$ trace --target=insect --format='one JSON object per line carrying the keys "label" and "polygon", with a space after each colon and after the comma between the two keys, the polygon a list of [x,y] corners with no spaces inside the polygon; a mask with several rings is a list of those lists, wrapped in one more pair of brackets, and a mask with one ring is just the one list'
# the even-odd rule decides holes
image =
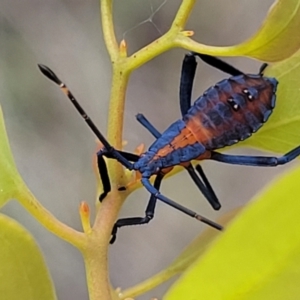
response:
{"label": "insect", "polygon": [[[196,185],[214,209],[219,210],[221,205],[206,176],[200,165],[193,167],[191,161],[208,159],[230,164],[254,166],[273,166],[282,165],[296,158],[300,153],[300,145],[281,157],[246,156],[222,154],[214,150],[232,145],[248,138],[255,132],[267,121],[275,106],[277,83],[276,78],[265,77],[263,73],[267,65],[263,64],[258,74],[246,74],[218,58],[198,53],[190,53],[185,56],[182,66],[180,86],[180,107],[183,118],[172,123],[162,134],[141,114],[137,114],[137,119],[156,139],[146,152],[140,156],[127,152],[116,150],[101,133],[79,104],[65,84],[56,76],[54,72],[44,65],[39,65],[41,72],[52,81],[59,85],[92,130],[103,144],[104,148],[97,153],[97,157],[100,176],[103,183],[103,192],[99,198],[101,202],[112,189],[104,157],[118,160],[127,169],[141,172],[141,182],[151,195],[143,217],[122,218],[117,221],[113,229],[111,243],[115,241],[118,228],[125,226],[145,224],[153,219],[157,199],[204,223],[222,231],[222,226],[173,201],[159,192],[161,182],[166,174],[171,171],[174,166],[180,165],[185,168]],[[191,105],[192,88],[197,64],[196,57],[226,73],[232,75],[228,79],[224,79],[208,89]],[[149,180],[152,175],[156,175],[153,186]]]}

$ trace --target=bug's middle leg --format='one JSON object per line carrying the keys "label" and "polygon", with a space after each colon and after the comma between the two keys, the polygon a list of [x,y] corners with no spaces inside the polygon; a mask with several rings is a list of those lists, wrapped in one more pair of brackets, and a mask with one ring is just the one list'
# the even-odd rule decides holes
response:
{"label": "bug's middle leg", "polygon": [[216,223],[211,220],[206,218],[191,210],[179,204],[168,198],[162,194],[150,183],[149,178],[145,177],[142,177],[141,181],[145,188],[153,195],[158,199],[172,207],[193,218],[197,219],[197,220],[206,224],[218,230],[222,230],[223,228],[222,226]]}
{"label": "bug's middle leg", "polygon": [[196,169],[200,176],[200,177],[197,175],[192,164],[190,164],[186,169],[194,182],[199,189],[207,200],[215,210],[219,210],[221,207],[221,205],[215,193],[206,176],[201,166],[200,165],[196,165]]}

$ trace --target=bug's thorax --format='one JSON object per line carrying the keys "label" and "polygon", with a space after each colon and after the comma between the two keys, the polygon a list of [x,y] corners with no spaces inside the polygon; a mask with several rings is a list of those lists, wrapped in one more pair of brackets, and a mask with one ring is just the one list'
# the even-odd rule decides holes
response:
{"label": "bug's thorax", "polygon": [[277,81],[273,78],[263,77],[259,75],[239,75],[221,81],[214,86],[210,88],[200,97],[195,102],[188,112],[183,118],[187,128],[193,133],[198,142],[202,143],[207,150],[211,150],[234,144],[249,137],[260,128],[270,115],[275,105]]}

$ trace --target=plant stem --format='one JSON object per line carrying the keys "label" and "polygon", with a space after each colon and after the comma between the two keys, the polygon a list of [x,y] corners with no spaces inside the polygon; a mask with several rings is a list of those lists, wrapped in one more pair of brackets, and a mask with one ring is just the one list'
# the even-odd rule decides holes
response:
{"label": "plant stem", "polygon": [[178,273],[178,271],[176,270],[169,270],[167,269],[160,272],[148,279],[136,285],[121,292],[121,294],[120,299],[124,300],[128,298],[133,298],[143,294],[156,287],[164,282],[168,280]]}
{"label": "plant stem", "polygon": [[111,236],[111,229],[114,224],[123,199],[119,196],[119,192],[114,190],[107,196],[100,207],[96,217],[94,225],[91,232],[87,236],[87,241],[86,246],[82,251],[85,263],[90,300],[99,300],[103,299],[108,300],[113,299],[110,297],[116,298],[115,292],[112,291],[108,275],[108,247]]}
{"label": "plant stem", "polygon": [[178,35],[180,36],[184,34],[182,34],[182,30],[184,27],[195,3],[195,0],[183,0],[181,5],[168,32],[163,35],[159,38],[140,50],[135,53],[127,59],[126,64],[127,69],[131,71],[139,67],[160,54],[167,51],[172,48],[177,46],[176,40]]}
{"label": "plant stem", "polygon": [[197,0],[183,0],[181,5],[180,6],[172,24],[171,29],[173,28],[173,29],[177,27],[179,32],[180,31],[183,30],[192,10],[196,1]]}
{"label": "plant stem", "polygon": [[[126,91],[130,73],[126,71],[121,63],[124,59],[119,59],[113,66],[113,71],[111,91],[110,100],[108,122],[107,138],[112,145],[117,149],[122,149],[122,144],[123,140],[122,136],[123,128],[124,108],[125,102]],[[111,178],[112,184],[122,184],[122,179],[124,174],[122,165],[115,160],[109,160],[108,165],[109,173]]]}
{"label": "plant stem", "polygon": [[51,232],[66,241],[78,248],[81,249],[85,243],[85,235],[82,233],[77,231],[56,219],[47,209],[42,206],[26,186],[23,182],[20,182],[18,186],[23,188],[19,188],[17,195],[15,196],[18,200],[20,204],[46,228]]}
{"label": "plant stem", "polygon": [[112,10],[112,1],[110,0],[100,0],[100,12],[102,24],[102,28],[104,37],[105,44],[111,59],[113,62],[118,56],[118,43],[117,43],[114,31],[113,17]]}
{"label": "plant stem", "polygon": [[[104,251],[103,245],[99,245],[99,239],[95,235],[92,240],[96,240],[97,244],[93,243],[89,243],[89,247],[83,253],[87,277],[87,282],[89,294],[89,300],[101,300],[103,299],[108,300],[112,300],[110,286],[108,278],[107,257],[107,249]],[[105,247],[107,248],[107,243]],[[101,249],[101,251],[98,250]]]}

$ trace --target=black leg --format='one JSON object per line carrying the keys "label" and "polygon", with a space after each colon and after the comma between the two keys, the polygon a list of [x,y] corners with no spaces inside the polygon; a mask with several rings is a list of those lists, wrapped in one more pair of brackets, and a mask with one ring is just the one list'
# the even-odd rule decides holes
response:
{"label": "black leg", "polygon": [[86,113],[79,103],[75,98],[71,92],[67,87],[56,75],[51,69],[46,66],[42,65],[38,65],[41,72],[48,78],[58,85],[61,89],[64,94],[68,97],[71,102],[90,128],[101,142],[105,148],[107,153],[109,153],[125,167],[130,170],[134,169],[133,168],[133,164],[124,157],[120,152],[113,148],[107,140],[102,134],[99,130],[94,123]]}
{"label": "black leg", "polygon": [[[103,155],[113,158],[117,160],[125,167],[130,170],[133,170],[134,165],[124,156],[131,157],[134,161],[137,156],[124,152],[118,151],[113,147],[111,145],[98,129],[94,123],[87,114],[64,83],[60,80],[52,70],[47,67],[43,65],[38,65],[42,73],[60,87],[62,91],[69,99],[85,121],[90,128],[102,143],[104,147],[105,151],[98,156],[98,166],[104,168],[104,171],[99,175],[104,179],[106,192],[110,188],[110,184],[108,174]],[[142,183],[147,189],[155,199],[159,199],[169,205],[195,218],[200,221],[205,223],[220,230],[223,228],[220,225],[215,223],[178,204],[159,193],[159,191],[149,182],[149,178],[142,178],[141,181]],[[156,200],[153,200],[149,205],[151,211],[151,205]],[[152,206],[156,207],[155,206],[155,202]]]}
{"label": "black leg", "polygon": [[210,192],[212,197],[216,199],[217,203],[218,201],[218,200],[216,196],[214,191],[213,191],[212,187],[209,182],[204,172],[202,166],[198,164],[197,166],[196,164],[196,169],[201,177],[205,185]]}
{"label": "black leg", "polygon": [[[240,75],[244,74],[244,73],[223,61],[215,57],[198,53],[192,52],[193,53],[186,54],[183,61],[182,66],[180,84],[180,107],[182,116],[184,116],[191,107],[191,100],[193,84],[196,70],[197,64],[195,56],[200,57],[203,61],[216,68],[233,76]],[[260,71],[261,72],[264,70],[263,65]]]}
{"label": "black leg", "polygon": [[193,218],[197,219],[197,220],[206,224],[218,230],[222,230],[223,228],[222,226],[208,219],[189,209],[177,203],[163,195],[153,186],[151,184],[148,177],[142,177],[141,181],[145,188],[153,195],[158,199],[172,207]]}
{"label": "black leg", "polygon": [[252,166],[273,166],[282,165],[287,163],[291,161],[300,155],[300,145],[284,155],[280,157],[273,157],[253,156],[249,156],[231,155],[223,154],[216,152],[212,151],[210,159],[225,163],[232,164]]}
{"label": "black leg", "polygon": [[192,91],[195,74],[197,63],[194,55],[190,54],[186,54],[183,61],[182,66],[181,72],[180,87],[179,97],[180,99],[180,107],[182,116],[184,116],[190,108],[191,106],[191,101]]}
{"label": "black leg", "polygon": [[[135,162],[139,160],[140,156],[135,154],[123,151],[116,150],[117,152],[129,161],[131,162]],[[105,148],[103,148],[96,154],[99,155],[104,156],[111,159],[116,159],[114,155]]]}
{"label": "black leg", "polygon": [[[212,56],[194,52],[192,52],[192,54],[197,56],[201,59],[206,63],[220,70],[233,76],[241,75],[245,74],[243,72],[237,69],[231,65],[217,58]],[[259,70],[259,75],[263,75],[264,70],[265,70],[268,65],[269,64],[263,63]]]}
{"label": "black leg", "polygon": [[102,183],[103,187],[103,191],[100,195],[99,197],[99,201],[102,202],[103,200],[111,190],[111,186],[107,168],[103,155],[101,155],[98,151],[97,156],[97,161],[98,169]]}
{"label": "black leg", "polygon": [[269,64],[266,63],[262,64],[259,70],[259,75],[263,76],[263,73],[268,65]]}
{"label": "black leg", "polygon": [[[117,221],[114,226],[112,232],[112,237],[110,243],[112,244],[115,242],[118,229],[125,226],[138,225],[146,224],[150,222],[153,219],[155,211],[156,203],[156,199],[155,195],[151,194],[145,213],[145,217],[136,217],[124,218],[117,220]],[[164,176],[163,174],[158,174],[154,182],[154,187],[158,190],[159,190],[161,183],[162,180]]]}
{"label": "black leg", "polygon": [[241,75],[245,74],[243,72],[239,70],[227,63],[217,58],[212,56],[194,52],[192,54],[197,56],[201,59],[206,63],[213,67],[214,67],[220,70],[233,76]]}
{"label": "black leg", "polygon": [[[193,166],[190,164],[186,169],[197,187],[198,187],[201,192],[207,200],[215,210],[219,210],[221,207],[221,205],[212,188],[208,181],[206,176],[200,165],[197,165],[196,168],[203,181],[203,183],[197,174],[196,173]],[[201,170],[201,172],[198,171],[199,167]]]}
{"label": "black leg", "polygon": [[[199,164],[196,168],[201,178],[197,175],[195,171],[193,166],[191,164],[185,168],[196,185],[205,197],[215,210],[219,210],[221,207],[221,205],[212,188],[203,170]],[[159,131],[154,127],[144,115],[138,113],[137,118],[137,119],[155,138],[159,138],[161,135]],[[202,177],[203,183],[201,180]]]}
{"label": "black leg", "polygon": [[[102,156],[104,156],[108,158],[115,159],[115,158],[112,154],[112,153],[107,151],[106,148],[102,148],[97,154],[97,159],[98,169],[101,179],[103,186],[103,192],[99,197],[99,201],[102,202],[103,200],[111,190],[111,186],[107,168],[105,161]],[[133,161],[134,162],[138,160],[140,156],[131,153],[120,151],[117,152],[129,161]]]}

